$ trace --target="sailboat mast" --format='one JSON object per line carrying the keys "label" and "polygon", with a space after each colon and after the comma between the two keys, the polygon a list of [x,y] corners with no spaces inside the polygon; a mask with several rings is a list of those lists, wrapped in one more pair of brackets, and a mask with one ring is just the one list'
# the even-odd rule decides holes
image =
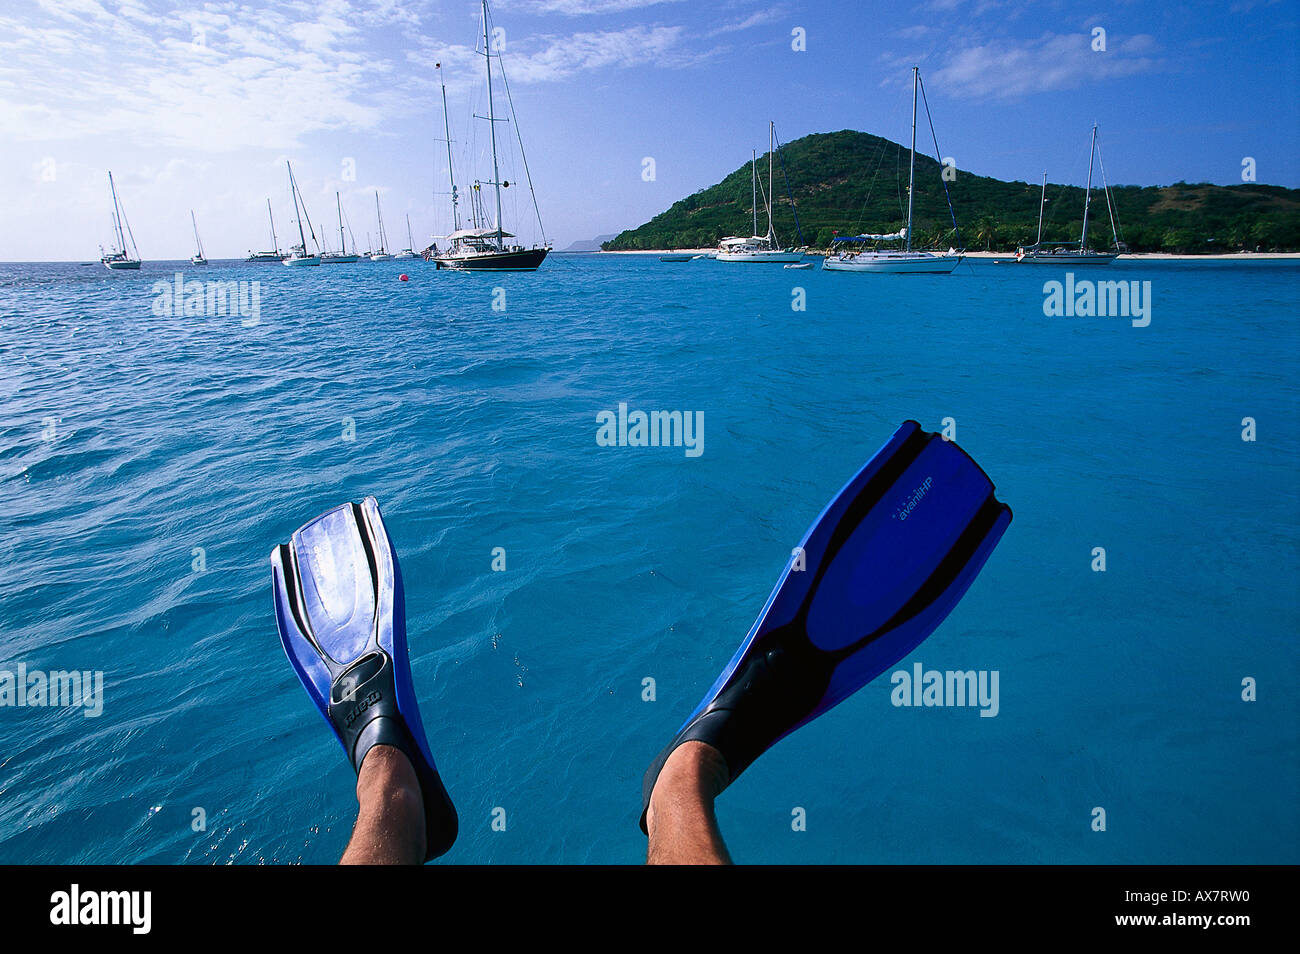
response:
{"label": "sailboat mast", "polygon": [[295,210],[295,214],[300,234],[300,245],[302,250],[302,254],[306,257],[305,236],[302,228],[301,213],[298,202],[296,185],[293,175],[290,163],[286,160],[291,186],[291,194],[293,198]]}
{"label": "sailboat mast", "polygon": [[279,253],[278,242],[274,228],[274,224],[271,203],[269,197],[267,201],[268,209],[268,214],[273,242],[272,243],[272,248],[274,252]]}
{"label": "sailboat mast", "polygon": [[125,256],[126,249],[125,240],[121,224],[121,218],[119,204],[111,171],[109,171],[110,187],[114,205],[114,223],[115,231],[118,242],[118,247]]}
{"label": "sailboat mast", "polygon": [[489,117],[493,158],[493,171],[497,213],[496,217],[497,243],[498,248],[503,247],[501,188],[495,134],[495,124],[494,105],[492,91],[491,52],[488,23],[487,0],[482,0],[482,7],[485,47],[484,51],[487,74]]}
{"label": "sailboat mast", "polygon": [[1042,237],[1042,229],[1045,204],[1045,193],[1047,174],[1044,170],[1042,187],[1042,191],[1040,199],[1040,213],[1038,223],[1038,234],[1036,242],[1036,247],[1041,245]]}
{"label": "sailboat mast", "polygon": [[1086,250],[1086,242],[1090,194],[1097,129],[1096,123],[1094,124],[1091,137],[1089,167],[1085,200],[1080,246],[1081,251]]}
{"label": "sailboat mast", "polygon": [[346,254],[347,250],[341,208],[341,200],[339,192],[336,190],[336,203],[338,212],[341,249],[342,253]]}
{"label": "sailboat mast", "polygon": [[197,225],[194,212],[191,209],[191,215],[198,254],[200,258],[204,257],[200,238],[197,229]]}
{"label": "sailboat mast", "polygon": [[769,226],[767,236],[769,241],[769,245],[773,245],[775,237],[773,221],[774,184],[773,171],[774,149],[774,121],[769,121],[769,187],[766,201]]}
{"label": "sailboat mast", "polygon": [[756,150],[752,150],[751,168],[752,178],[752,197],[753,225],[751,235],[757,236],[757,193],[756,170]]}
{"label": "sailboat mast", "polygon": [[912,230],[914,187],[915,152],[917,103],[917,87],[919,72],[919,67],[913,66],[914,80],[911,137],[911,153],[909,169],[908,210],[907,218],[906,251],[911,251],[912,243]]}
{"label": "sailboat mast", "polygon": [[409,220],[409,212],[406,216],[406,221],[408,228],[408,243],[407,250],[413,250],[413,240],[411,232],[411,228]]}
{"label": "sailboat mast", "polygon": [[442,78],[441,64],[437,62],[436,66],[439,72],[444,116],[445,139],[447,146],[448,166],[453,212],[453,231],[459,231],[460,227],[458,212],[458,197],[455,184],[450,135],[445,83]]}

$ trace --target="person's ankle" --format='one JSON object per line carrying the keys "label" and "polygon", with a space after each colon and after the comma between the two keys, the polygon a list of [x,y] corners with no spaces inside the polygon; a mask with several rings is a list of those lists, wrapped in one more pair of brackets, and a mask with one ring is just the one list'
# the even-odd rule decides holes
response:
{"label": "person's ankle", "polygon": [[373,746],[365,755],[358,775],[357,792],[358,800],[363,802],[378,795],[387,803],[395,807],[409,805],[412,814],[419,816],[423,813],[422,797],[417,774],[410,760],[400,749],[383,744]]}
{"label": "person's ankle", "polygon": [[427,849],[423,797],[417,773],[409,758],[399,749],[383,744],[374,746],[363,754],[355,792],[360,806],[352,837],[341,860],[341,864],[420,864]]}
{"label": "person's ankle", "polygon": [[677,747],[670,755],[657,777],[647,810],[647,827],[653,825],[657,804],[663,799],[685,797],[710,804],[729,785],[730,773],[725,759],[717,749],[703,742],[689,741]]}

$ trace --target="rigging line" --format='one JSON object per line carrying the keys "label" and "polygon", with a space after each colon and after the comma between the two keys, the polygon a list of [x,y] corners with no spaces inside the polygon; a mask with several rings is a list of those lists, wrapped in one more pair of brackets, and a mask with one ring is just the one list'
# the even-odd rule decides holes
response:
{"label": "rigging line", "polygon": [[931,130],[936,153],[936,160],[941,166],[941,180],[953,224],[957,247],[962,247],[959,228],[947,184],[947,180],[943,178],[942,173],[943,164],[940,150],[937,143],[937,137],[935,133],[923,82],[918,73],[918,80],[926,110],[927,120]]}
{"label": "rigging line", "polygon": [[[119,199],[117,199],[118,207],[118,214],[122,223],[126,225],[126,232],[129,239],[136,258],[139,259],[139,253],[129,224],[129,220],[126,217],[123,205]],[[124,247],[122,250],[125,255],[126,251]]]}
{"label": "rigging line", "polygon": [[1113,241],[1117,251],[1122,243],[1122,236],[1118,224],[1118,220],[1112,202],[1099,143],[1097,144],[1097,154],[1103,180],[1103,185],[1112,227]]}
{"label": "rigging line", "polygon": [[[882,145],[878,152],[876,164],[868,183],[867,192],[858,213],[852,232],[857,233],[862,231],[862,224],[868,204],[869,204],[880,169],[886,156],[886,148]],[[896,184],[897,182],[897,168],[896,170]],[[900,199],[900,210],[901,208],[901,197]]]}
{"label": "rigging line", "polygon": [[538,224],[542,236],[543,244],[548,244],[543,226],[523,143],[522,136],[519,126],[508,82],[500,56],[497,54],[499,70],[507,96],[513,122],[520,148],[521,154]]}
{"label": "rigging line", "polygon": [[[320,242],[316,236],[308,213],[305,206],[305,199],[303,199],[301,208],[302,214],[306,219],[308,226],[308,232],[311,236],[318,249],[320,249]],[[301,199],[301,191],[297,188],[295,180],[291,171],[291,184],[293,189],[297,190],[299,196]],[[305,246],[302,254],[308,254]]]}
{"label": "rigging line", "polygon": [[895,181],[899,207],[898,211],[902,227],[906,228],[907,219],[903,194],[901,186],[901,158],[902,150],[900,145],[895,150],[896,165],[895,176]]}
{"label": "rigging line", "polygon": [[798,235],[799,243],[802,247],[805,243],[790,185],[788,173],[779,139],[774,132],[773,134],[776,143],[777,157],[781,160],[783,175]]}
{"label": "rigging line", "polygon": [[861,227],[864,215],[871,198],[879,171],[885,157],[886,150],[883,145],[878,152],[877,161],[871,177],[869,180],[867,192],[859,211],[854,227],[852,231],[856,233],[862,231]]}
{"label": "rigging line", "polygon": [[[351,227],[350,221],[344,211],[343,218],[347,232],[353,243],[354,252],[357,252],[355,236]],[[343,250],[346,254],[346,245]]]}
{"label": "rigging line", "polygon": [[139,259],[139,254],[128,219],[126,218],[124,209],[121,214],[122,220],[126,226],[127,235],[130,240],[132,248],[136,258]]}
{"label": "rigging line", "polygon": [[1055,211],[1058,206],[1062,207],[1066,206],[1065,199],[1068,190],[1076,187],[1064,182],[1058,184],[1057,191],[1047,198],[1047,204],[1052,206],[1051,212],[1047,214],[1044,220],[1044,234],[1046,237],[1048,226],[1054,225]]}
{"label": "rigging line", "polygon": [[[307,221],[308,227],[308,234],[310,234],[313,240],[313,243],[320,247],[320,240],[315,236],[313,227],[308,213],[305,207],[305,201],[304,199],[303,208],[303,214]],[[304,254],[307,252],[304,248]]]}

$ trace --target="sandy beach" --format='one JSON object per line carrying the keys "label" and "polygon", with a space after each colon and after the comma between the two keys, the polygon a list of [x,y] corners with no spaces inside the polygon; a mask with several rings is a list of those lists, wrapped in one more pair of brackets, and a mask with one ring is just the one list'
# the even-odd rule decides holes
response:
{"label": "sandy beach", "polygon": [[[1300,252],[1278,252],[1258,253],[1238,252],[1234,253],[1202,254],[1143,253],[1124,253],[1121,257],[1127,260],[1195,260],[1199,261],[1216,260],[1245,261],[1267,259],[1300,259]],[[700,248],[696,249],[669,249],[601,251],[595,254],[608,255],[623,255],[640,256],[678,254],[691,254],[700,255],[716,253],[717,248]],[[1015,252],[966,251],[965,256],[972,258],[997,259],[1014,259]],[[818,252],[808,252],[809,257],[819,257],[825,254]]]}

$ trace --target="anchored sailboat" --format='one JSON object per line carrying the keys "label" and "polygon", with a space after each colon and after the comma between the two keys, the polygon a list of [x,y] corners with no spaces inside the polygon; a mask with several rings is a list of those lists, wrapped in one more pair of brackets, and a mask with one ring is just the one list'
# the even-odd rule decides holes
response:
{"label": "anchored sailboat", "polygon": [[[111,171],[108,173],[113,201],[113,217],[116,245],[106,253],[101,245],[101,261],[109,270],[140,270],[141,261],[134,239],[117,195]],[[130,240],[131,254],[127,250],[127,240],[128,236]]]}
{"label": "anchored sailboat", "polygon": [[752,154],[751,167],[753,202],[753,234],[749,237],[728,237],[721,240],[716,259],[723,262],[799,263],[803,256],[801,252],[782,248],[778,242],[773,223],[772,208],[774,194],[773,159],[775,152],[774,122],[769,122],[769,170],[768,187],[765,197],[768,225],[767,233],[762,237],[757,234],[758,179],[756,169],[756,152]]}
{"label": "anchored sailboat", "polygon": [[[450,142],[448,146],[453,208],[453,232],[447,236],[449,247],[434,257],[438,267],[461,270],[532,271],[539,267],[551,249],[543,234],[543,244],[528,248],[504,241],[515,236],[503,229],[501,190],[510,186],[509,181],[502,181],[499,170],[496,134],[496,119],[493,92],[492,59],[497,56],[499,69],[509,99],[508,83],[499,60],[500,54],[492,51],[487,0],[482,0],[483,51],[486,66],[489,116],[481,117],[489,122],[493,160],[492,178],[488,183],[475,183],[475,196],[479,197],[481,184],[491,185],[495,188],[496,225],[461,229],[456,208],[457,196],[450,160]],[[514,126],[519,137],[520,151],[531,192],[532,186],[517,122]],[[541,229],[540,212],[533,192],[533,205]],[[443,86],[444,118],[446,124],[445,85]],[[449,125],[445,137],[450,141]]]}
{"label": "anchored sailboat", "polygon": [[[845,250],[823,261],[823,269],[849,271],[885,273],[917,273],[950,274],[964,257],[956,248],[950,248],[947,254],[912,249],[917,103],[917,91],[921,84],[918,67],[913,67],[913,95],[907,217],[906,226],[898,232],[886,234],[867,234],[834,238]],[[893,241],[904,241],[903,250],[877,248],[857,250],[868,242]],[[949,196],[949,209],[953,216],[954,232],[958,228]],[[946,181],[943,187],[947,196]]]}
{"label": "anchored sailboat", "polygon": [[[1107,265],[1123,252],[1112,201],[1097,140],[1097,124],[1093,124],[1081,235],[1077,248],[1070,242],[1042,242],[1043,215],[1046,198],[1047,175],[1044,171],[1037,239],[1033,246],[1017,249],[1016,261],[1020,263],[1062,265]],[[1111,223],[1114,253],[1089,249],[1087,245],[1088,222],[1094,157],[1101,167],[1105,195]]]}
{"label": "anchored sailboat", "polygon": [[392,260],[393,256],[386,251],[386,234],[383,223],[378,191],[375,192],[377,217],[378,219],[379,241],[378,248],[372,251],[369,255],[370,260],[375,262]]}
{"label": "anchored sailboat", "polygon": [[191,210],[191,215],[194,234],[196,240],[197,252],[190,260],[191,264],[196,265],[207,265],[208,261],[205,257],[201,243],[193,210]]}
{"label": "anchored sailboat", "polygon": [[360,256],[354,251],[350,253],[348,252],[339,192],[336,191],[336,203],[338,214],[340,242],[341,252],[328,251],[323,253],[321,257],[322,264],[337,264],[356,263]]}
{"label": "anchored sailboat", "polygon": [[417,257],[416,253],[413,250],[413,241],[409,217],[409,214],[405,215],[408,232],[408,245],[402,250],[394,255],[394,259],[413,259]]}
{"label": "anchored sailboat", "polygon": [[280,263],[285,257],[278,247],[278,241],[276,237],[270,199],[267,199],[268,216],[272,240],[272,251],[251,252],[245,261],[249,263]]}
{"label": "anchored sailboat", "polygon": [[[293,198],[296,218],[300,235],[300,243],[290,248],[290,254],[282,260],[285,266],[318,266],[322,263],[320,256],[308,254],[305,245],[305,236],[302,226],[302,218],[306,215],[305,204],[300,204],[301,197],[294,178],[290,164],[286,161],[290,178],[291,192]],[[308,218],[308,227],[315,243],[315,236]]]}

